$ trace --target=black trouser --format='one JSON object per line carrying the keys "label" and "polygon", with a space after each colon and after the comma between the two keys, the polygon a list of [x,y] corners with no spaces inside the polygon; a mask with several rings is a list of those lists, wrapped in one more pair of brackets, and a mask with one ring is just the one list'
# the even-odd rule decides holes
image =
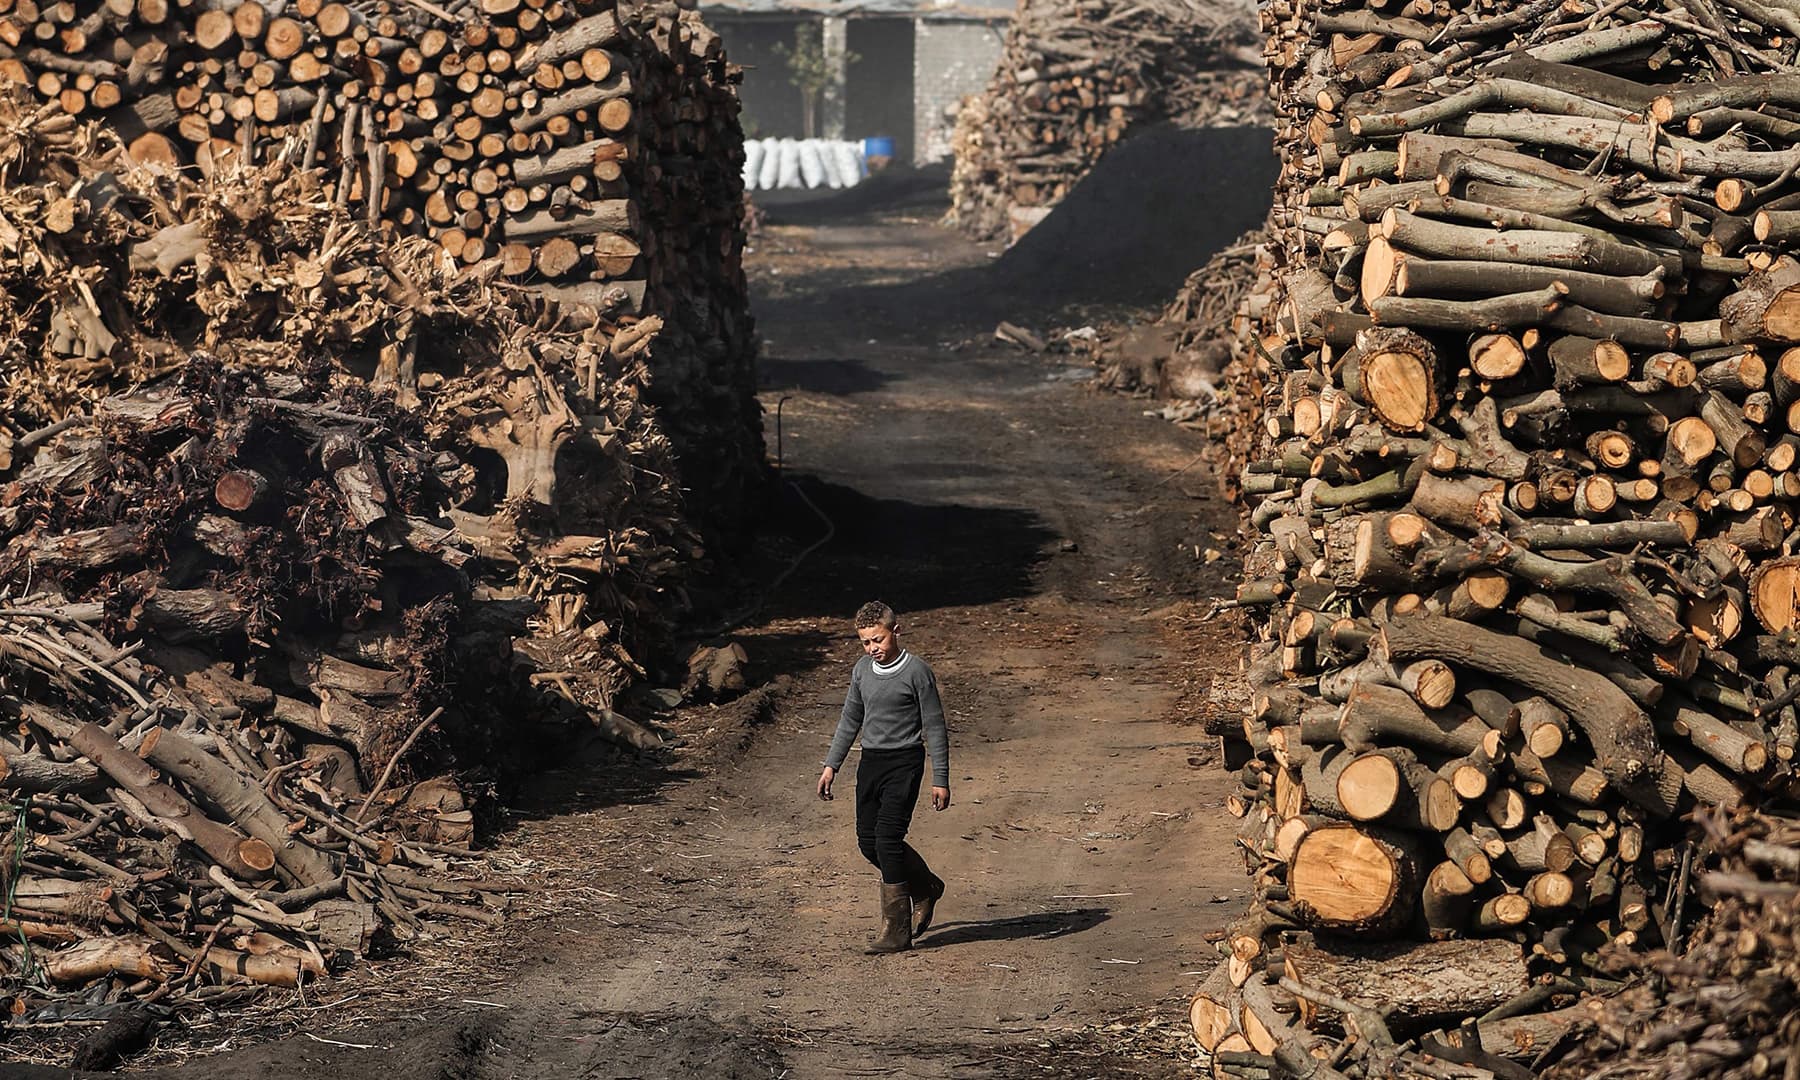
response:
{"label": "black trouser", "polygon": [[904,841],[924,776],[925,756],[922,746],[892,750],[862,750],[856,778],[856,810],[858,845],[866,858],[881,871],[884,883],[921,887],[930,880],[930,870],[922,858]]}

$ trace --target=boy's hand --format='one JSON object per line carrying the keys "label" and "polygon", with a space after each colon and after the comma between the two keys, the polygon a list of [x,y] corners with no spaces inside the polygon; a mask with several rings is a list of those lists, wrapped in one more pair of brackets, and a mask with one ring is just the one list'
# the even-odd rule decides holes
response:
{"label": "boy's hand", "polygon": [[931,791],[931,798],[932,806],[935,811],[942,811],[948,808],[951,802],[949,787],[932,786]]}
{"label": "boy's hand", "polygon": [[832,787],[835,774],[835,770],[827,765],[823,770],[819,778],[817,788],[818,795],[822,800],[829,801],[833,799]]}

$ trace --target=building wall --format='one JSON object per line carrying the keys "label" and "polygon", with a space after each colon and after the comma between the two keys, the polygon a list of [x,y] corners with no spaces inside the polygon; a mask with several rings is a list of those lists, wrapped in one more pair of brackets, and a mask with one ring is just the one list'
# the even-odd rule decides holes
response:
{"label": "building wall", "polygon": [[742,104],[742,121],[747,137],[800,137],[803,132],[802,94],[790,81],[786,61],[774,51],[776,45],[793,46],[795,25],[803,18],[816,22],[815,16],[788,17],[780,16],[737,17],[713,10],[707,14],[707,21],[722,35],[729,58],[746,69],[740,92]]}
{"label": "building wall", "polygon": [[981,91],[991,78],[1001,53],[1005,23],[919,19],[915,25],[914,70],[914,162],[921,165],[943,160],[951,154],[950,136],[955,122],[945,114],[966,96]]}
{"label": "building wall", "polygon": [[915,39],[914,20],[909,17],[865,17],[847,20],[847,48],[855,59],[847,67],[846,108],[846,136],[853,139],[887,135],[895,140],[897,161],[911,162],[914,144],[914,102]]}

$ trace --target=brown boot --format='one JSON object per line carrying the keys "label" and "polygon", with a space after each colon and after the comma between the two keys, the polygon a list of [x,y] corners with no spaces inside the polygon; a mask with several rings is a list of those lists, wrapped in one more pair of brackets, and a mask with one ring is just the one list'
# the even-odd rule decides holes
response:
{"label": "brown boot", "polygon": [[884,954],[910,950],[912,938],[911,901],[905,883],[891,884],[883,882],[881,886],[881,912],[884,923],[884,930],[865,951],[869,954]]}
{"label": "brown boot", "polygon": [[945,882],[927,869],[924,873],[924,882],[909,882],[909,892],[912,903],[912,934],[915,939],[924,933],[931,925],[936,901],[942,897],[945,891]]}

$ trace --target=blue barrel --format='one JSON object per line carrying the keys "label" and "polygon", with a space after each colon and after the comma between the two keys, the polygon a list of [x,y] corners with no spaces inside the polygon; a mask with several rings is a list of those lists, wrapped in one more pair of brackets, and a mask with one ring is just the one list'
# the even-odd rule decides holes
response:
{"label": "blue barrel", "polygon": [[864,144],[865,157],[869,159],[891,159],[895,152],[895,142],[892,137],[884,136],[865,137]]}

